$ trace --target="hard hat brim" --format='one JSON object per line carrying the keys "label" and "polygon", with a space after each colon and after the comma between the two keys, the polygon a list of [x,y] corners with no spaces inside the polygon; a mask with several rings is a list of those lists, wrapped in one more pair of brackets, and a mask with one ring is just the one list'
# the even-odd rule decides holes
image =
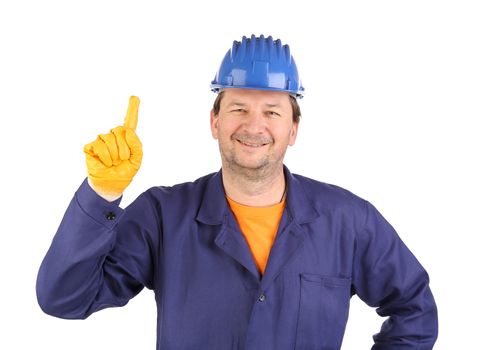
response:
{"label": "hard hat brim", "polygon": [[286,90],[279,88],[266,87],[258,86],[233,86],[235,85],[227,86],[219,84],[211,84],[210,87],[212,92],[219,93],[226,89],[235,88],[239,89],[256,90],[272,91],[281,92],[286,92],[298,99],[303,98],[304,94],[304,91]]}

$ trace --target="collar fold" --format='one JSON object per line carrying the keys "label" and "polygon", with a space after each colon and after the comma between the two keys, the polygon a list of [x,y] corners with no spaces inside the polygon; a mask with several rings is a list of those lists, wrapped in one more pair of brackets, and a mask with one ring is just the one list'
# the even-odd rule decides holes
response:
{"label": "collar fold", "polygon": [[[225,197],[225,191],[223,187],[222,176],[222,170],[220,170],[208,179],[199,210],[196,219],[200,222],[210,225],[220,225],[224,222],[224,218],[227,214],[229,210],[229,206]],[[303,178],[292,174],[286,166],[284,167],[285,178],[288,186],[286,204],[288,211],[297,224],[302,224],[312,221],[319,216],[318,212],[315,207],[314,203],[308,196],[305,186],[307,186]]]}

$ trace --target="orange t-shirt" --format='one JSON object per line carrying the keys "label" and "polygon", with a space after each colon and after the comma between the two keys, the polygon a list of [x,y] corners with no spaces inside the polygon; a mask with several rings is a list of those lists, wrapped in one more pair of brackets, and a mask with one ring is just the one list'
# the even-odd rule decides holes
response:
{"label": "orange t-shirt", "polygon": [[275,205],[264,207],[255,207],[243,205],[236,202],[226,196],[231,209],[248,244],[257,266],[262,276],[265,269],[269,255],[277,233],[279,225],[285,206],[285,200]]}

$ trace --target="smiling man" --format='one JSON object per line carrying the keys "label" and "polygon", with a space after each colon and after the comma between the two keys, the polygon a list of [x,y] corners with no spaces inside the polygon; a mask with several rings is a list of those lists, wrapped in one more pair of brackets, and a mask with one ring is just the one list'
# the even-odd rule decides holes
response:
{"label": "smiling man", "polygon": [[212,84],[212,90],[218,93],[210,117],[212,135],[218,142],[222,163],[221,170],[192,182],[168,187],[154,187],[146,191],[124,210],[119,207],[121,195],[139,169],[142,158],[142,146],[136,133],[139,100],[132,96],[124,125],[115,128],[85,146],[88,174],[72,200],[40,269],[37,282],[39,304],[46,313],[63,318],[84,318],[103,308],[124,305],[145,287],[154,289],[158,310],[157,349],[218,349],[247,350],[340,349],[348,316],[350,298],[355,294],[387,319],[374,339],[375,350],[432,349],[437,336],[437,312],[426,272],[392,227],[370,203],[337,186],[319,182],[290,172],[283,163],[287,148],[295,143],[301,115],[297,101],[304,93],[295,63],[288,46],[271,38],[251,36],[235,42],[224,58]]}

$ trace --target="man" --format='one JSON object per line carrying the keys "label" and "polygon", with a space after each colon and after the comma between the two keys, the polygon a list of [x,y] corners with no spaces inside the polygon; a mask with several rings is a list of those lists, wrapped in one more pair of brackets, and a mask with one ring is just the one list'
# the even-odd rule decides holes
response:
{"label": "man", "polygon": [[218,141],[222,162],[222,170],[191,183],[152,188],[141,195],[124,210],[118,206],[121,195],[139,168],[142,157],[142,146],[134,130],[137,123],[138,98],[131,98],[125,123],[85,147],[89,175],[75,194],[40,269],[37,284],[38,301],[45,313],[64,318],[85,318],[102,308],[124,305],[145,286],[154,290],[158,308],[157,349],[340,349],[347,319],[350,299],[354,293],[388,319],[374,338],[374,349],[431,349],[437,336],[437,314],[427,274],[390,225],[370,203],[341,188],[293,174],[282,164],[287,147],[295,144],[301,112],[295,99],[302,97],[303,91],[295,63],[288,46],[269,38],[252,36],[234,44],[225,57],[211,87],[218,95],[211,113],[211,133]]}

